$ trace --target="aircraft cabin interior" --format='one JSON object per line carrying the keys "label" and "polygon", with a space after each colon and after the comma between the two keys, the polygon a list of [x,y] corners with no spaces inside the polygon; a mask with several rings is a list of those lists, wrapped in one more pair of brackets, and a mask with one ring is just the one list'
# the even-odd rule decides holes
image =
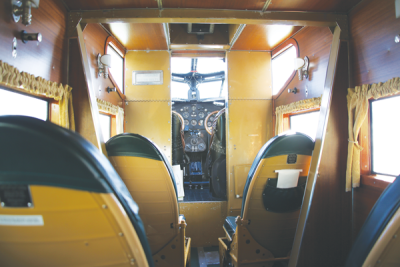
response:
{"label": "aircraft cabin interior", "polygon": [[117,0],[3,0],[0,6],[0,266],[79,266],[210,267],[400,266],[400,177],[400,142],[398,136],[400,129],[400,0],[274,0]]}

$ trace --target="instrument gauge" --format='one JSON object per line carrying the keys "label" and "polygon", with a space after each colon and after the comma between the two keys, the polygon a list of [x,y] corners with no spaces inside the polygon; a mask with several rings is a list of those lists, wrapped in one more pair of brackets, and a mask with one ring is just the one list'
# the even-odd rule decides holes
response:
{"label": "instrument gauge", "polygon": [[196,106],[194,104],[192,107],[192,111],[196,111]]}
{"label": "instrument gauge", "polygon": [[182,114],[184,118],[188,118],[189,117],[189,113],[187,112],[185,112]]}
{"label": "instrument gauge", "polygon": [[199,126],[203,126],[203,122],[205,122],[203,120],[199,120],[198,124]]}
{"label": "instrument gauge", "polygon": [[189,107],[187,106],[186,106],[182,109],[186,112],[189,111]]}
{"label": "instrument gauge", "polygon": [[193,119],[192,121],[191,119],[191,124],[192,126],[196,126],[197,125],[197,121]]}
{"label": "instrument gauge", "polygon": [[184,120],[184,124],[187,125],[189,125],[189,120]]}
{"label": "instrument gauge", "polygon": [[216,117],[212,116],[209,118],[209,121],[213,122],[215,118]]}
{"label": "instrument gauge", "polygon": [[198,144],[198,140],[196,138],[192,138],[194,139],[191,139],[190,143],[193,145],[197,145]]}
{"label": "instrument gauge", "polygon": [[206,147],[204,143],[200,143],[198,146],[198,150],[203,151],[207,148]]}
{"label": "instrument gauge", "polygon": [[208,128],[209,127],[213,126],[212,125],[212,124],[209,120],[207,123]]}
{"label": "instrument gauge", "polygon": [[196,112],[193,111],[191,114],[191,117],[196,117],[197,116]]}
{"label": "instrument gauge", "polygon": [[200,117],[198,118],[204,118],[205,116],[204,112],[199,112],[198,116]]}

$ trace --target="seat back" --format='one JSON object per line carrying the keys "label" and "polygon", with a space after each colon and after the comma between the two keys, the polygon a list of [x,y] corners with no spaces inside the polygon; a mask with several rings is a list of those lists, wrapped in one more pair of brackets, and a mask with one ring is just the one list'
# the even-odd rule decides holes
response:
{"label": "seat back", "polygon": [[184,148],[185,148],[184,135],[184,120],[182,116],[178,113],[174,111],[172,111],[172,165],[178,165],[183,163],[184,161],[184,157],[185,153]]}
{"label": "seat back", "polygon": [[345,265],[346,267],[355,266],[374,266],[378,263],[379,266],[400,266],[400,201],[400,176],[398,176],[394,182],[387,187],[375,204],[360,231],[353,245]]}
{"label": "seat back", "polygon": [[153,254],[156,253],[178,234],[178,230],[177,226],[179,218],[179,213],[175,180],[171,166],[167,159],[154,143],[148,139],[138,134],[125,133],[113,137],[106,143],[106,147],[110,161],[125,183],[131,195],[138,205],[140,209],[139,213],[144,223],[147,236]]}
{"label": "seat back", "polygon": [[[243,193],[241,216],[243,220],[248,221],[246,227],[254,239],[261,245],[273,253],[275,257],[286,257],[291,249],[294,237],[307,176],[309,170],[314,143],[310,137],[301,133],[284,133],[271,139],[262,147],[254,160],[249,172]],[[289,170],[291,169],[301,169],[300,176],[297,187],[289,188],[277,188],[278,173],[274,172],[277,170]]]}
{"label": "seat back", "polygon": [[50,123],[27,117],[17,116],[0,116],[0,202],[0,266],[130,266],[134,263],[140,266],[153,266],[151,253],[138,212],[138,207],[129,194],[127,189],[107,159],[91,144],[75,133]]}

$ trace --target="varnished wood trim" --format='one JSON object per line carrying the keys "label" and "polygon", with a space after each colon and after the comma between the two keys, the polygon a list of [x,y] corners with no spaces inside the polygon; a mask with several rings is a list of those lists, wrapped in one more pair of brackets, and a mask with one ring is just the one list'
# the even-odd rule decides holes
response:
{"label": "varnished wood trim", "polygon": [[[291,38],[292,39],[289,39],[272,51],[271,56],[271,67],[272,65],[272,60],[276,57],[280,55],[281,53],[285,51],[289,48],[293,46],[296,50],[296,54],[298,58],[300,56],[299,47],[297,42],[295,39]],[[292,81],[296,74],[296,72],[294,69],[292,73],[288,79],[276,95],[273,95],[272,98],[275,99],[279,97],[284,91],[291,81]]]}
{"label": "varnished wood trim", "polygon": [[396,179],[392,176],[376,175],[372,174],[370,175],[361,175],[361,179],[360,181],[361,185],[365,185],[378,188],[383,190]]}

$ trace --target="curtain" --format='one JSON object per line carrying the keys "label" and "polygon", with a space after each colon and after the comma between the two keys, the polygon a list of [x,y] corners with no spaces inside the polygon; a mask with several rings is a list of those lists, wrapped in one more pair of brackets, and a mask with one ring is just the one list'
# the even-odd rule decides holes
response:
{"label": "curtain", "polygon": [[116,133],[119,134],[123,133],[124,132],[123,128],[124,112],[123,108],[120,107],[112,104],[111,103],[104,100],[98,99],[97,98],[97,102],[99,110],[100,111],[105,112],[116,116]]}
{"label": "curtain", "polygon": [[321,103],[321,97],[317,97],[319,98],[312,98],[298,101],[290,104],[277,107],[275,112],[276,116],[275,135],[277,135],[283,132],[283,115],[285,114],[294,112],[302,110],[320,107]]}
{"label": "curtain", "polygon": [[354,88],[349,88],[347,97],[348,119],[348,129],[349,135],[347,164],[346,175],[346,192],[350,191],[352,187],[360,187],[360,153],[362,148],[358,143],[358,138],[361,127],[368,114],[369,104],[369,99],[372,98],[377,99],[382,97],[400,93],[400,78],[398,77],[390,80],[384,83],[358,86]]}
{"label": "curtain", "polygon": [[74,114],[73,112],[71,87],[46,80],[41,77],[36,77],[25,72],[21,72],[16,68],[0,60],[0,84],[10,88],[27,91],[32,94],[42,95],[59,101],[60,113],[59,121],[60,125],[68,129],[75,130]]}

